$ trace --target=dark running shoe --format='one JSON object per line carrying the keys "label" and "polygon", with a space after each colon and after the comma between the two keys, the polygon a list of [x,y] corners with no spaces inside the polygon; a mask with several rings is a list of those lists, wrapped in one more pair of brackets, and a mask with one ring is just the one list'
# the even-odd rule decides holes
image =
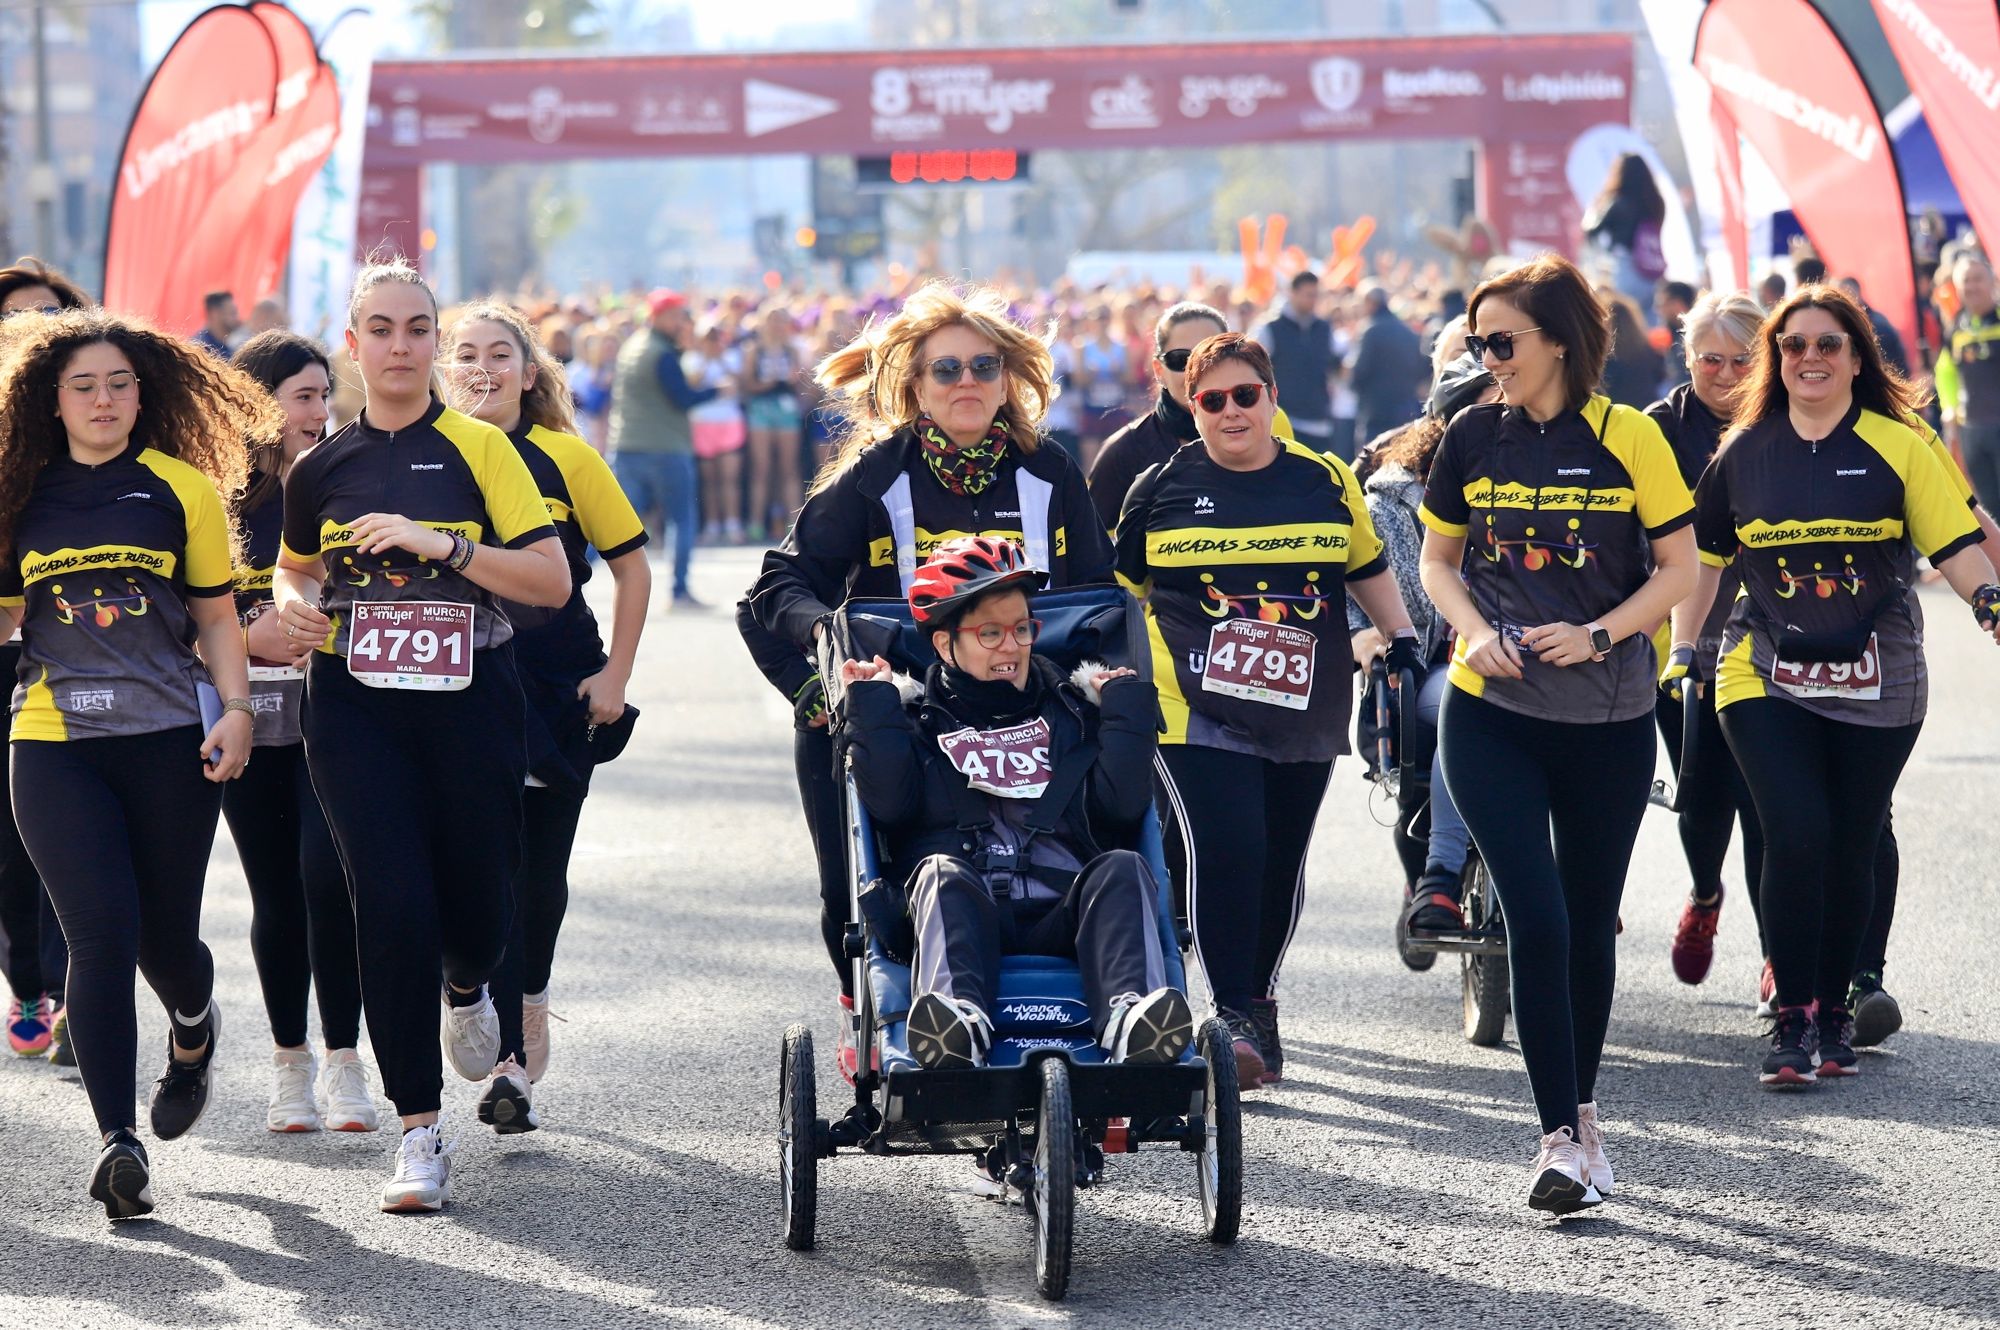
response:
{"label": "dark running shoe", "polygon": [[1427,873],[1415,885],[1405,907],[1403,920],[1405,931],[1412,936],[1432,936],[1441,932],[1462,930],[1465,925],[1458,894],[1458,882],[1448,875],[1434,875]]}
{"label": "dark running shoe", "polygon": [[1871,971],[1856,974],[1850,991],[1848,1004],[1853,1018],[1852,1047],[1877,1047],[1902,1027],[1903,1017],[1896,999],[1883,988],[1880,973]]}
{"label": "dark running shoe", "polygon": [[1811,1010],[1806,1007],[1783,1007],[1778,1010],[1770,1051],[1762,1062],[1759,1081],[1766,1086],[1780,1088],[1812,1085],[1817,1083],[1816,1039]]}
{"label": "dark running shoe", "polygon": [[47,1053],[48,1061],[53,1065],[67,1067],[77,1066],[74,1046],[69,1037],[66,1006],[59,1006],[55,1012],[51,1028],[51,1041]]}
{"label": "dark running shoe", "polygon": [[1678,978],[1688,985],[1699,985],[1706,979],[1712,964],[1715,935],[1724,897],[1719,889],[1712,901],[1704,903],[1690,897],[1684,907],[1670,951],[1671,964]]}
{"label": "dark running shoe", "polygon": [[1857,1058],[1852,1045],[1854,1020],[1848,1009],[1821,1004],[1816,1017],[1817,1073],[1821,1078],[1854,1076],[1858,1074]]}
{"label": "dark running shoe", "polygon": [[1099,1044],[1113,1064],[1153,1065],[1177,1062],[1193,1040],[1193,1016],[1185,996],[1172,987],[1163,987],[1143,996],[1135,993],[1122,994],[1112,1000],[1112,1010]]}
{"label": "dark running shoe", "polygon": [[1252,999],[1250,1015],[1258,1034],[1259,1051],[1265,1065],[1263,1084],[1274,1085],[1282,1081],[1284,1056],[1279,1031],[1277,999]]}
{"label": "dark running shoe", "polygon": [[209,1099],[210,1071],[219,1041],[220,1010],[211,999],[208,1014],[208,1036],[206,1049],[199,1061],[191,1063],[176,1059],[171,1032],[168,1042],[166,1071],[155,1083],[150,1102],[150,1119],[154,1136],[163,1141],[178,1138],[193,1128],[203,1115]]}
{"label": "dark running shoe", "polygon": [[129,1129],[121,1129],[113,1133],[105,1144],[89,1184],[89,1196],[104,1205],[108,1217],[113,1220],[136,1218],[152,1213],[154,1206],[150,1185],[149,1163],[145,1149]]}
{"label": "dark running shoe", "polygon": [[935,1069],[966,1069],[984,1066],[992,1043],[992,1026],[985,1012],[968,1000],[945,997],[937,993],[926,993],[918,998],[909,1012],[906,1028],[910,1052],[920,1066]]}
{"label": "dark running shoe", "polygon": [[1220,1007],[1217,1013],[1229,1030],[1237,1065],[1239,1090],[1248,1091],[1262,1087],[1267,1069],[1261,1050],[1261,1038],[1255,1019],[1248,1014]]}

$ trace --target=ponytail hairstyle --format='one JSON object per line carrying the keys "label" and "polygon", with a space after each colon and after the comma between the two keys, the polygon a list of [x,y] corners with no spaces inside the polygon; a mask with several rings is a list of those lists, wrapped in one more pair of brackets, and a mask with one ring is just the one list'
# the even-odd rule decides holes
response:
{"label": "ponytail hairstyle", "polygon": [[[272,329],[247,340],[235,353],[231,364],[258,382],[274,399],[279,386],[312,365],[318,365],[333,380],[332,366],[324,348],[315,340],[287,330]],[[283,435],[278,438],[254,443],[250,451],[251,473],[248,487],[241,501],[241,511],[250,511],[269,499],[283,484]]]}
{"label": "ponytail hairstyle", "polygon": [[[456,312],[448,345],[455,346],[463,331],[475,322],[492,322],[505,328],[520,353],[524,385],[521,396],[522,422],[527,425],[538,425],[553,432],[577,434],[574,403],[565,367],[547,348],[518,309],[494,297],[476,301]],[[453,383],[453,397],[465,399],[470,393]],[[453,401],[455,407],[470,414],[470,402]],[[532,366],[534,374],[533,386],[526,385],[526,370]]]}
{"label": "ponytail hairstyle", "polygon": [[[368,294],[380,286],[394,284],[414,285],[425,294],[432,312],[434,336],[440,336],[437,326],[439,306],[435,293],[421,273],[399,252],[384,244],[371,251],[364,266],[356,274],[350,294],[347,329],[358,336],[360,312]],[[432,398],[445,400],[445,386],[434,362],[429,377],[429,387]]]}
{"label": "ponytail hairstyle", "polygon": [[912,425],[921,413],[915,389],[923,347],[930,335],[948,326],[963,326],[994,344],[1002,358],[1006,392],[997,417],[1024,455],[1038,450],[1042,420],[1057,394],[1049,345],[1056,332],[1053,324],[1040,336],[1016,322],[1003,295],[993,288],[934,280],[919,288],[891,318],[871,321],[854,339],[819,362],[813,377],[829,398],[820,409],[829,419],[838,448],[809,485],[808,496],[825,490],[852,465],[866,447]]}

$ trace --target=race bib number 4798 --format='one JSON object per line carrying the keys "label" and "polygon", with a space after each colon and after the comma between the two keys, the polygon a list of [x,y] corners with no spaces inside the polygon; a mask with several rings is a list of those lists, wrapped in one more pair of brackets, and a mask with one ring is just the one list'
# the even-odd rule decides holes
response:
{"label": "race bib number 4798", "polygon": [[1051,780],[1051,729],[1046,719],[1038,717],[1022,724],[984,731],[969,727],[937,736],[939,744],[947,759],[967,780],[970,787],[1001,798],[1039,799]]}
{"label": "race bib number 4798", "polygon": [[348,666],[352,676],[371,687],[453,691],[468,687],[472,677],[474,606],[460,603],[415,601],[409,602],[355,602],[349,622]]}
{"label": "race bib number 4798", "polygon": [[1309,706],[1317,640],[1310,631],[1248,618],[1236,618],[1218,624],[1212,629],[1202,677],[1203,690],[1302,711]]}

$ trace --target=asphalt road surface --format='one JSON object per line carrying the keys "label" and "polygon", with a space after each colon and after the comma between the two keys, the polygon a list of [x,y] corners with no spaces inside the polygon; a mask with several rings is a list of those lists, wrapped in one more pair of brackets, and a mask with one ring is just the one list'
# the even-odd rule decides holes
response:
{"label": "asphalt road surface", "polygon": [[[552,1072],[537,1093],[540,1133],[497,1139],[472,1119],[476,1087],[448,1079],[445,1119],[459,1140],[452,1206],[443,1217],[385,1217],[375,1202],[393,1163],[393,1133],[275,1136],[264,1130],[269,1038],[247,945],[248,900],[226,831],[219,835],[204,920],[229,1021],[209,1113],[189,1138],[152,1146],[156,1217],[113,1227],[83,1192],[97,1147],[76,1074],[11,1058],[0,1066],[0,1327],[505,1327],[748,1326],[1480,1326],[1991,1325],[2000,1314],[2000,1210],[1990,1178],[2000,1154],[2000,968],[1992,965],[2000,776],[1995,654],[1957,605],[1932,597],[1934,691],[1931,719],[1897,798],[1904,885],[1888,976],[1909,1024],[1849,1082],[1784,1096],[1757,1087],[1756,941],[1740,899],[1726,906],[1713,976],[1699,989],[1679,984],[1666,957],[1686,878],[1670,818],[1649,813],[1625,900],[1620,986],[1599,1093],[1620,1181],[1614,1201],[1560,1226],[1524,1207],[1535,1120],[1515,1048],[1475,1049],[1461,1038],[1456,969],[1408,973],[1394,955],[1395,860],[1351,759],[1338,766],[1309,865],[1309,909],[1284,973],[1287,1085],[1255,1097],[1246,1122],[1246,1212],[1240,1242],[1222,1249],[1202,1241],[1192,1159],[1170,1150],[1111,1159],[1105,1186],[1080,1196],[1072,1295],[1059,1307],[1036,1297],[1025,1213],[974,1194],[965,1161],[843,1158],[822,1165],[818,1251],[794,1255],[779,1243],[775,1114],[777,1043],[789,1021],[808,1019],[820,1037],[822,1105],[832,1099],[833,984],[818,940],[812,872],[792,775],[788,709],[752,670],[727,614],[754,556],[703,552],[695,586],[713,609],[654,616],[631,697],[646,713],[628,754],[600,775],[576,848],[571,909],[555,971]],[[142,988],[141,1088],[155,1075],[161,1008]]]}

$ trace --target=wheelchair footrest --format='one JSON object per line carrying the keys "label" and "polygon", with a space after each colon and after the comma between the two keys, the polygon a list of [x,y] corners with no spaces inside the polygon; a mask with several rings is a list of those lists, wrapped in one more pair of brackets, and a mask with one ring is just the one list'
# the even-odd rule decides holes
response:
{"label": "wheelchair footrest", "polygon": [[1503,930],[1440,930],[1435,932],[1411,933],[1407,941],[1407,949],[1412,952],[1452,953],[1497,956],[1505,956],[1508,950],[1507,936]]}

